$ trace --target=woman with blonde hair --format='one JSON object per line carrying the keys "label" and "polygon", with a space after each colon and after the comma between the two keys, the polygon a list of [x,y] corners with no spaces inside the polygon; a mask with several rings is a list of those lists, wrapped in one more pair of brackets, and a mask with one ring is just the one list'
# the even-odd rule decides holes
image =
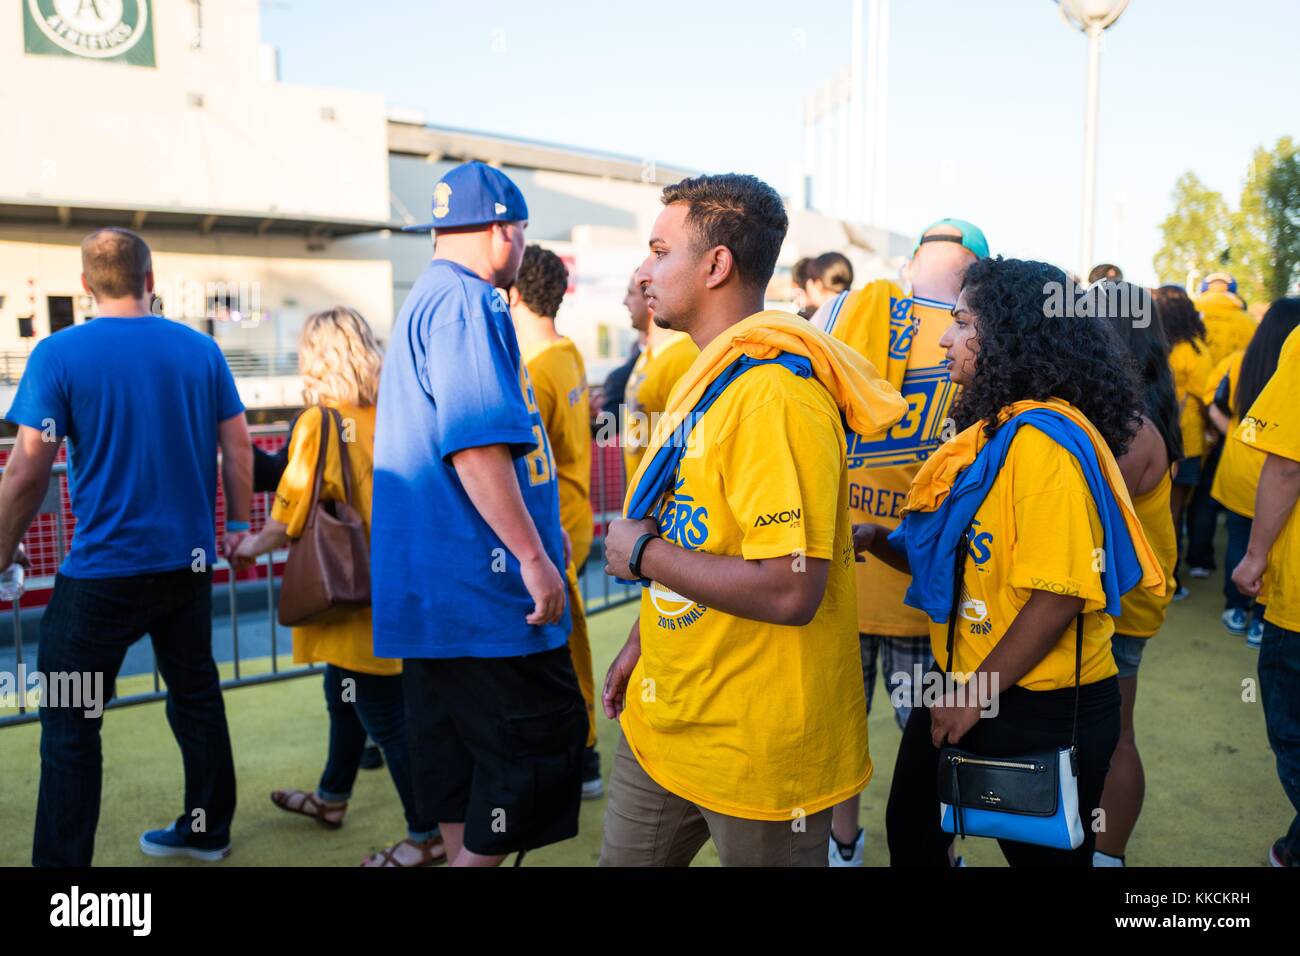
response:
{"label": "woman with blonde hair", "polygon": [[[292,789],[272,791],[271,800],[283,810],[311,817],[330,830],[341,826],[368,734],[382,750],[405,812],[409,835],[393,846],[368,857],[363,866],[414,866],[443,862],[445,855],[436,821],[422,819],[416,806],[407,749],[400,661],[373,656],[371,608],[367,606],[293,628],[294,662],[325,664],[324,685],[330,725],[328,759],[315,792]],[[371,517],[375,415],[382,353],[369,325],[355,309],[339,306],[310,316],[303,327],[299,349],[299,368],[304,381],[305,410],[291,430],[287,464],[276,490],[274,504],[264,529],[243,541],[233,559],[238,570],[250,566],[260,554],[287,546],[302,533],[310,511],[321,436],[329,436],[320,499],[346,500],[340,450],[346,448],[354,505],[369,535]],[[331,408],[340,414],[341,430],[332,422]]]}

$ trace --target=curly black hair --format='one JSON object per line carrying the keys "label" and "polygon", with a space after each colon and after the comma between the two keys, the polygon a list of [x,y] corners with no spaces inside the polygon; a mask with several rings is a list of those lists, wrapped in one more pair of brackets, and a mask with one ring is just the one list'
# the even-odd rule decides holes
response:
{"label": "curly black hair", "polygon": [[514,285],[526,306],[538,315],[550,318],[555,318],[568,286],[569,274],[562,260],[554,253],[536,244],[531,244],[526,247]]}
{"label": "curly black hair", "polygon": [[1043,262],[999,258],[978,260],[965,271],[962,289],[975,322],[976,351],[973,379],[962,391],[952,410],[957,426],[963,429],[984,420],[986,436],[992,437],[1000,426],[999,413],[1015,401],[1059,398],[1078,408],[1098,430],[1117,459],[1124,454],[1139,427],[1144,398],[1133,365],[1109,330],[1079,306],[1079,289],[1061,269]]}
{"label": "curly black hair", "polygon": [[1207,346],[1207,331],[1203,319],[1185,290],[1178,285],[1163,285],[1153,291],[1158,314],[1164,329],[1170,348],[1183,342],[1189,342],[1198,354]]}

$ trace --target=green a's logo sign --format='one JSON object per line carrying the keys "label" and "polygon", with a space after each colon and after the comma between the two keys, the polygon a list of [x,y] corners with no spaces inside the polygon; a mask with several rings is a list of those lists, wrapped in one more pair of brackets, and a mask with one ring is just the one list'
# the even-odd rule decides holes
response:
{"label": "green a's logo sign", "polygon": [[155,66],[152,26],[148,0],[23,0],[25,52],[37,54],[71,56],[151,67]]}

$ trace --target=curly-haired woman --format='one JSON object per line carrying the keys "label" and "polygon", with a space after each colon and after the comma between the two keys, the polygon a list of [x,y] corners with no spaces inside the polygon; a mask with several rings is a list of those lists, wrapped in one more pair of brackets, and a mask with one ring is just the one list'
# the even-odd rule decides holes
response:
{"label": "curly-haired woman", "polygon": [[[952,381],[964,388],[952,411],[961,432],[934,453],[912,483],[902,525],[888,539],[881,525],[855,527],[855,546],[913,574],[906,602],[929,613],[932,649],[939,664],[966,684],[961,695],[948,683],[944,695],[927,694],[914,706],[900,746],[887,811],[887,833],[892,865],[949,865],[953,836],[941,828],[934,796],[942,746],[953,745],[992,758],[1070,747],[1075,740],[1081,844],[1072,851],[1005,839],[998,842],[1011,865],[1092,865],[1094,815],[1120,731],[1120,697],[1110,644],[1121,593],[1139,581],[1159,591],[1165,581],[1137,522],[1115,457],[1125,453],[1140,424],[1141,392],[1131,365],[1113,336],[1092,316],[1079,314],[1071,282],[1062,271],[1045,263],[999,259],[978,261],[967,270],[949,329],[941,340]],[[1077,735],[1072,731],[1077,698]]]}

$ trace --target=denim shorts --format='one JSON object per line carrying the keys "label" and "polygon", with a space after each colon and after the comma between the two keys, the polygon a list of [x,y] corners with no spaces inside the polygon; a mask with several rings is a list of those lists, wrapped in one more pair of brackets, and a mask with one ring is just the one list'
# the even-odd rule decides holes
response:
{"label": "denim shorts", "polygon": [[1112,651],[1118,670],[1118,677],[1122,679],[1136,677],[1145,647],[1149,638],[1132,636],[1115,633],[1112,637]]}
{"label": "denim shorts", "polygon": [[1181,459],[1178,463],[1177,472],[1173,480],[1173,484],[1184,487],[1197,487],[1201,474],[1201,456],[1194,456]]}

